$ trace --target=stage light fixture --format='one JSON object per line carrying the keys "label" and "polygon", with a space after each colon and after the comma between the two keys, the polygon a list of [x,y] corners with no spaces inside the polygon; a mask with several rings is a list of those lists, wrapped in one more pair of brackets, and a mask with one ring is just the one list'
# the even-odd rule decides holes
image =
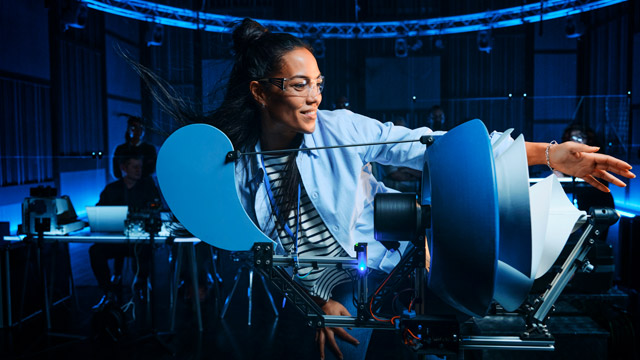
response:
{"label": "stage light fixture", "polygon": [[318,39],[313,42],[313,46],[314,54],[316,58],[324,58],[325,56],[325,51],[326,49],[324,40],[320,39]]}
{"label": "stage light fixture", "polygon": [[478,32],[477,37],[477,43],[479,51],[481,51],[485,52],[489,54],[492,48],[493,42],[492,35],[490,30],[483,30]]}
{"label": "stage light fixture", "polygon": [[64,25],[65,32],[68,28],[76,28],[81,29],[85,27],[86,25],[88,14],[88,8],[87,4],[74,0],[69,2],[68,2],[67,6],[63,6],[62,11],[62,21]]}
{"label": "stage light fixture", "polygon": [[149,28],[147,34],[147,46],[161,46],[163,42],[164,34],[164,27],[162,24],[154,23]]}
{"label": "stage light fixture", "polygon": [[438,36],[434,41],[434,47],[441,50],[444,49],[444,43],[442,39],[442,37]]}
{"label": "stage light fixture", "polygon": [[573,17],[574,16],[570,16],[566,18],[565,30],[565,34],[567,38],[577,38],[581,37],[584,31],[584,27],[582,23],[578,20]]}
{"label": "stage light fixture", "polygon": [[399,38],[395,40],[395,56],[398,57],[402,58],[403,57],[407,57],[408,53],[408,49],[407,42],[405,38]]}

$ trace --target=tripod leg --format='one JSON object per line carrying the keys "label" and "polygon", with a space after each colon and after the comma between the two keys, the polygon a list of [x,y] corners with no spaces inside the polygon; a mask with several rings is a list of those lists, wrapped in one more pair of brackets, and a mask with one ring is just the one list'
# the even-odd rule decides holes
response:
{"label": "tripod leg", "polygon": [[251,326],[252,308],[252,300],[253,280],[253,268],[249,268],[249,277],[248,298],[248,325]]}
{"label": "tripod leg", "polygon": [[180,276],[182,261],[182,255],[183,251],[181,243],[177,243],[177,254],[174,261],[175,261],[174,271],[173,278],[172,295],[171,314],[171,322],[170,331],[174,332],[175,325],[176,309],[177,305],[178,289],[178,285]]}
{"label": "tripod leg", "polygon": [[228,309],[230,302],[231,299],[236,289],[242,273],[243,267],[240,267],[238,270],[236,275],[234,279],[234,284],[231,291],[227,297],[225,301],[223,309],[220,317],[224,319],[226,312]]}
{"label": "tripod leg", "polygon": [[279,315],[279,313],[274,302],[273,297],[268,287],[267,286],[266,279],[265,281],[264,275],[260,274],[260,278],[264,287],[264,289],[268,297],[272,307],[274,313],[277,318]]}
{"label": "tripod leg", "polygon": [[44,298],[43,311],[45,315],[46,323],[46,327],[47,331],[51,331],[51,326],[50,307],[48,291],[47,276],[44,266],[42,263],[42,251],[40,243],[36,250],[36,259],[38,266],[44,294],[43,295]]}
{"label": "tripod leg", "polygon": [[221,300],[221,289],[222,279],[220,275],[217,270],[218,254],[216,250],[215,252],[211,245],[209,248],[210,254],[212,261],[212,267],[213,273],[212,273],[214,284],[213,283],[215,295],[215,312],[219,312]]}
{"label": "tripod leg", "polygon": [[197,261],[195,251],[195,247],[194,243],[189,243],[189,260],[191,267],[191,272],[193,292],[194,292],[193,301],[195,306],[199,332],[203,332],[200,301],[199,286],[197,265]]}

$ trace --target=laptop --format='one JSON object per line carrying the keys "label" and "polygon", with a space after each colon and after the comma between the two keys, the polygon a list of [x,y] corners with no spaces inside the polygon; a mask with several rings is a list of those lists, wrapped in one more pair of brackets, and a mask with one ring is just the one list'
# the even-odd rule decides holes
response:
{"label": "laptop", "polygon": [[91,232],[111,232],[124,234],[125,226],[125,222],[128,212],[128,206],[87,206],[86,209]]}

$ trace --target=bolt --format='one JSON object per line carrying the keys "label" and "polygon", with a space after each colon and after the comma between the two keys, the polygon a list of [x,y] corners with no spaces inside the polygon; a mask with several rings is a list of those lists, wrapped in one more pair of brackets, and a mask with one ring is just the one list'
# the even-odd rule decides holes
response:
{"label": "bolt", "polygon": [[359,307],[360,309],[364,309],[364,305],[362,304],[360,304]]}
{"label": "bolt", "polygon": [[256,262],[257,265],[260,265],[261,264],[261,260],[259,259],[257,259]]}
{"label": "bolt", "polygon": [[313,325],[312,321],[308,321],[307,325],[310,327]]}
{"label": "bolt", "polygon": [[600,235],[600,231],[599,230],[595,230],[594,234],[595,232],[595,235]]}
{"label": "bolt", "polygon": [[270,246],[266,246],[265,249],[267,251],[271,250],[270,249]]}
{"label": "bolt", "polygon": [[594,244],[595,242],[595,240],[593,239],[589,239],[588,242],[590,245]]}
{"label": "bolt", "polygon": [[322,326],[322,322],[320,321],[318,321],[317,324],[318,327],[321,327]]}
{"label": "bolt", "polygon": [[261,250],[261,246],[257,245],[256,247],[256,251],[260,251]]}
{"label": "bolt", "polygon": [[265,264],[268,265],[270,265],[271,261],[269,260],[265,260]]}

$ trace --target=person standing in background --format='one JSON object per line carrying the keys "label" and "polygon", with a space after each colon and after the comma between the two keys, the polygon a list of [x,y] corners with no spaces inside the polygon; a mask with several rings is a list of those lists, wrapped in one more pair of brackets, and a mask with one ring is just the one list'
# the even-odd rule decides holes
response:
{"label": "person standing in background", "polygon": [[128,114],[118,114],[127,118],[127,128],[125,134],[125,143],[117,146],[114,152],[112,163],[113,174],[115,178],[122,179],[122,173],[120,167],[120,161],[125,153],[134,153],[138,155],[142,158],[143,165],[142,170],[142,177],[146,177],[155,173],[157,154],[155,146],[143,141],[145,133],[145,128],[142,120],[140,117]]}

